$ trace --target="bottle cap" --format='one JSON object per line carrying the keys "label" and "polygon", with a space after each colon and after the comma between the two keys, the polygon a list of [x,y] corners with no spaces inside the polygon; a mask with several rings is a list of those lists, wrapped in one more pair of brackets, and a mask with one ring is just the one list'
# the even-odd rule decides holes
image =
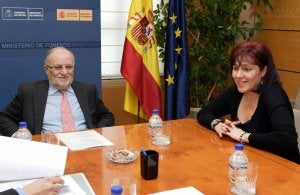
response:
{"label": "bottle cap", "polygon": [[152,112],[152,114],[159,114],[159,110],[157,109],[153,109]]}
{"label": "bottle cap", "polygon": [[22,121],[20,122],[19,123],[19,127],[22,128],[27,127],[27,122]]}
{"label": "bottle cap", "polygon": [[117,194],[115,195],[120,194],[121,194],[123,189],[122,190],[122,186],[118,185],[114,185],[116,186],[111,186],[111,194],[113,195]]}
{"label": "bottle cap", "polygon": [[244,145],[240,143],[236,143],[238,144],[235,144],[235,150],[243,150],[244,149]]}

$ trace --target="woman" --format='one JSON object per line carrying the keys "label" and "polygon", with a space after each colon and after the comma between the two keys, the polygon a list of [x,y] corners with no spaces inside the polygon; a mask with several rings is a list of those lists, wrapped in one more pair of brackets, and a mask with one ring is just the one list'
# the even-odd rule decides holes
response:
{"label": "woman", "polygon": [[[253,146],[273,153],[300,164],[300,157],[297,145],[297,134],[295,128],[292,108],[289,99],[281,85],[279,77],[270,51],[265,45],[255,42],[246,42],[238,44],[232,51],[230,58],[230,66],[235,85],[229,88],[212,102],[198,112],[197,118],[199,123],[214,130],[220,137],[226,135],[239,142],[244,143],[248,143]],[[219,118],[229,114],[232,120],[226,120],[222,122]]]}

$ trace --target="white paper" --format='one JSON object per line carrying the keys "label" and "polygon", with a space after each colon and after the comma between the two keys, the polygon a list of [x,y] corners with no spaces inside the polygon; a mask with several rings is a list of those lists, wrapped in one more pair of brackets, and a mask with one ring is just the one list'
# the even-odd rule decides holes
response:
{"label": "white paper", "polygon": [[190,195],[204,195],[204,194],[193,187],[185,187],[183,188],[182,188],[171,190],[160,192],[152,194],[149,195],[184,195],[182,194]]}
{"label": "white paper", "polygon": [[64,181],[65,182],[63,186],[61,188],[59,192],[59,195],[84,195],[86,194],[74,180],[73,178],[67,175],[62,177],[61,177]]}
{"label": "white paper", "polygon": [[43,177],[48,176],[60,176],[64,174],[64,172],[66,161],[68,149],[67,147],[63,146],[48,144],[40,142],[30,141],[15,138],[0,136],[0,181],[7,181],[18,180],[31,179]]}
{"label": "white paper", "polygon": [[57,135],[60,140],[72,150],[80,150],[88,148],[96,147],[101,146],[107,146],[114,145],[113,143],[94,130],[88,130],[86,131],[79,131],[67,133],[62,133]]}
{"label": "white paper", "polygon": [[[63,176],[60,177],[64,180],[64,185],[60,188],[59,195],[84,195],[86,194],[71,176],[67,175]],[[0,185],[0,192],[8,189],[20,187],[21,188],[28,184],[29,184],[37,180],[38,179],[32,179],[30,180],[25,180],[17,181],[2,183]]]}
{"label": "white paper", "polygon": [[82,189],[84,192],[85,190],[86,195],[95,195],[95,193],[93,189],[83,173],[75,173],[70,175]]}

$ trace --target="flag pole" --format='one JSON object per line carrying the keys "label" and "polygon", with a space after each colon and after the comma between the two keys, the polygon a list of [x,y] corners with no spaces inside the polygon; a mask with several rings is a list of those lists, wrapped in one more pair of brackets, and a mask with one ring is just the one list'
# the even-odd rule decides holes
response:
{"label": "flag pole", "polygon": [[137,104],[138,102],[138,107],[137,120],[138,125],[140,122],[140,105],[138,100]]}

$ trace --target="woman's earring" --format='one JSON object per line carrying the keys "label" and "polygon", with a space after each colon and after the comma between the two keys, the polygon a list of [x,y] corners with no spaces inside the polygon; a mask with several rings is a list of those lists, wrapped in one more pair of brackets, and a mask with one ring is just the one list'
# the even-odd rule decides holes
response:
{"label": "woman's earring", "polygon": [[264,81],[263,82],[263,78],[262,76],[261,80],[258,85],[256,89],[257,90],[253,90],[254,92],[259,93],[260,93],[263,87]]}
{"label": "woman's earring", "polygon": [[263,84],[264,83],[263,80],[264,77],[262,77],[260,82],[261,88]]}

